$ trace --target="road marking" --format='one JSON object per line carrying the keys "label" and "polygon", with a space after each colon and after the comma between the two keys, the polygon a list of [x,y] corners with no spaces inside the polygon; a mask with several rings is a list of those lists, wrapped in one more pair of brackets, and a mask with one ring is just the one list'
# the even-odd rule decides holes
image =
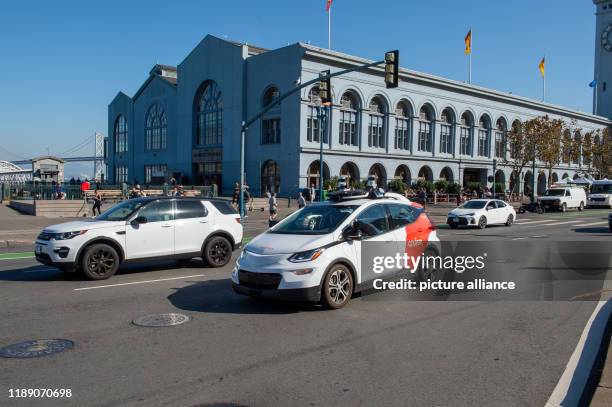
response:
{"label": "road marking", "polygon": [[535,227],[552,226],[556,226],[560,225],[569,224],[575,223],[584,222],[584,220],[574,220],[572,221],[557,222],[551,223],[542,224],[531,226],[525,226],[528,227]]}
{"label": "road marking", "polygon": [[130,285],[150,283],[182,279],[206,276],[203,274],[192,275],[186,276],[176,277],[160,279],[140,281],[114,284],[98,286],[87,287],[77,288],[73,290],[75,291],[89,290],[93,289],[113,287]]}
{"label": "road marking", "polygon": [[606,225],[609,223],[606,221],[599,221],[601,222],[596,222],[584,224],[576,225],[578,227],[584,227],[600,225]]}
{"label": "road marking", "polygon": [[529,237],[516,237],[514,238],[510,239],[512,240],[519,240],[526,239]]}
{"label": "road marking", "polygon": [[540,220],[523,219],[519,220],[516,220],[515,223],[520,223],[520,227],[521,226],[524,224],[531,224],[547,222],[553,221],[552,219]]}
{"label": "road marking", "polygon": [[19,253],[0,253],[0,260],[7,260],[22,259],[33,258],[35,257],[33,252],[23,252]]}

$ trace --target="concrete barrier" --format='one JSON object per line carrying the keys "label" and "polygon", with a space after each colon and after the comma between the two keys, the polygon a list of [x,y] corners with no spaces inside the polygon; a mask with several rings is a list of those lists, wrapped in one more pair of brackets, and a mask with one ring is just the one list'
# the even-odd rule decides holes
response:
{"label": "concrete barrier", "polygon": [[30,201],[12,200],[9,205],[11,207],[22,213],[37,216],[52,218],[76,217],[91,216],[91,205],[81,200],[36,200]]}

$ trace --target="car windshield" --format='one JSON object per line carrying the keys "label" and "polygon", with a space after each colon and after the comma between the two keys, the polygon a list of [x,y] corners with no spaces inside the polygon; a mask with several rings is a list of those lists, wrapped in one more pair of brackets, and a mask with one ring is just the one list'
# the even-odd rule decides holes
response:
{"label": "car windshield", "polygon": [[109,221],[125,221],[128,217],[145,204],[148,200],[136,199],[131,199],[122,202],[112,207],[100,215],[96,217],[96,220]]}
{"label": "car windshield", "polygon": [[336,229],[347,217],[353,213],[358,206],[354,205],[311,205],[291,215],[272,229],[269,233],[286,234],[324,234],[329,233]]}
{"label": "car windshield", "polygon": [[478,201],[470,200],[472,201],[468,201],[461,206],[461,208],[468,209],[481,209],[485,207],[486,201]]}
{"label": "car windshield", "polygon": [[563,196],[565,191],[564,189],[548,189],[550,190],[546,190],[544,195],[547,196]]}
{"label": "car windshield", "polygon": [[591,186],[591,193],[594,194],[612,194],[612,184],[595,184]]}

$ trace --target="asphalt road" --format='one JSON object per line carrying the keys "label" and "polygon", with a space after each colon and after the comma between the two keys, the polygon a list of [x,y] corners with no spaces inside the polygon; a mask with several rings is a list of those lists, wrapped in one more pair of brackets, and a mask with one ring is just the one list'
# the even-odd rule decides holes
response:
{"label": "asphalt road", "polygon": [[[543,406],[562,373],[584,327],[595,306],[595,301],[397,301],[388,293],[378,293],[356,298],[343,310],[327,311],[317,307],[248,299],[233,294],[229,278],[231,267],[208,269],[195,260],[187,267],[177,268],[174,262],[125,267],[111,279],[100,283],[80,280],[28,259],[0,260],[0,292],[3,300],[0,315],[0,346],[31,339],[64,338],[76,342],[70,351],[35,359],[0,359],[0,405],[149,406],[415,406],[448,405]],[[525,215],[512,227],[493,227],[483,230],[439,228],[441,239],[529,240],[569,238],[612,241],[607,228],[606,211],[587,211],[562,214]],[[132,319],[150,313],[180,312],[193,317],[189,323],[171,328],[144,328],[131,325]],[[9,399],[9,388],[70,388],[72,399]]]}

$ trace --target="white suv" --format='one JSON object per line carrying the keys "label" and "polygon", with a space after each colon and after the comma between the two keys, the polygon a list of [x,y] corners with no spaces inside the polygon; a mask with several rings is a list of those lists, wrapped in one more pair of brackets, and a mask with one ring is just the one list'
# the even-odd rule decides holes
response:
{"label": "white suv", "polygon": [[[379,242],[399,253],[415,249],[421,253],[436,249],[439,242],[434,225],[426,215],[422,206],[412,202],[397,194],[386,194],[379,199],[361,197],[313,204],[292,214],[264,233],[259,235],[246,245],[232,273],[232,284],[235,291],[240,294],[321,303],[331,308],[340,308],[347,304],[353,294],[367,288],[372,282],[370,270],[362,270],[361,261],[363,244],[367,241]],[[420,278],[429,278],[428,270],[422,268],[417,271]]]}
{"label": "white suv", "polygon": [[35,241],[35,256],[40,263],[57,267],[68,272],[80,271],[88,278],[94,280],[106,279],[115,274],[120,263],[169,258],[184,260],[200,257],[211,267],[221,267],[228,263],[233,250],[241,246],[243,232],[240,217],[227,201],[211,199],[148,197],[126,200],[114,206],[96,218],[69,222],[46,227]]}

